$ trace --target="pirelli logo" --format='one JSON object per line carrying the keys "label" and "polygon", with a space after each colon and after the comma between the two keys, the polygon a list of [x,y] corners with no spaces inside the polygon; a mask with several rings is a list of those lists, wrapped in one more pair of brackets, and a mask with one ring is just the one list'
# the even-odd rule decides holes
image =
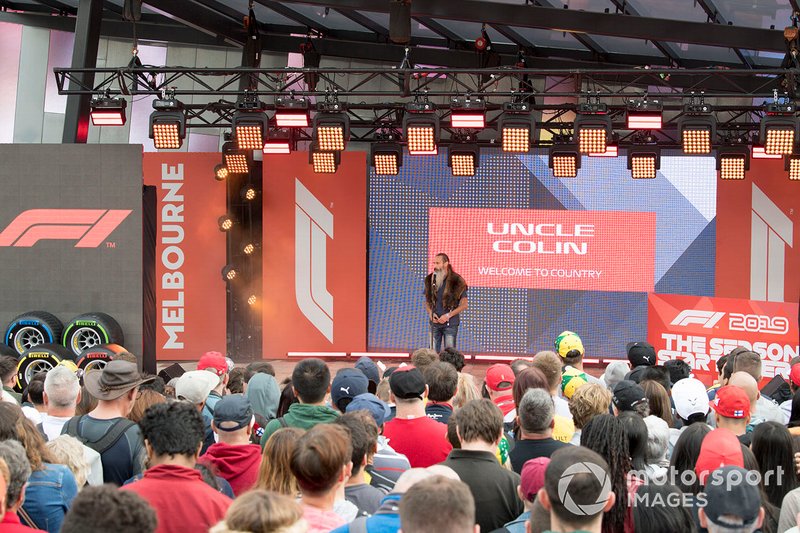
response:
{"label": "pirelli logo", "polygon": [[90,209],[33,209],[22,212],[0,233],[0,247],[32,247],[41,240],[63,240],[76,241],[75,248],[95,248],[101,245],[132,211],[128,210]]}

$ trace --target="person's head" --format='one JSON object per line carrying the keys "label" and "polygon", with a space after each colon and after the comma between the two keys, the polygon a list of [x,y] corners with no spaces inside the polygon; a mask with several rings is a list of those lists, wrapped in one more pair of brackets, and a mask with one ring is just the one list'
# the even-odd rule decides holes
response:
{"label": "person's head", "polygon": [[608,413],[612,398],[611,392],[601,385],[594,383],[588,383],[577,390],[569,401],[569,410],[572,415],[574,423],[576,429],[581,429],[595,416]]}
{"label": "person's head", "polygon": [[75,411],[81,392],[79,380],[75,373],[64,365],[58,365],[46,373],[44,384],[43,399],[47,412],[67,410]]}
{"label": "person's head", "polygon": [[76,483],[79,488],[85,485],[90,473],[90,467],[85,457],[83,444],[77,439],[69,435],[63,434],[54,439],[47,442],[46,446],[53,460],[59,464],[66,465],[74,475]]}
{"label": "person's head", "polygon": [[750,420],[751,414],[751,404],[747,395],[744,390],[734,385],[727,385],[717,390],[715,398],[710,404],[711,409],[715,412],[715,418],[717,427],[724,427],[733,431],[738,435],[743,434]]}
{"label": "person's head", "polygon": [[399,532],[408,533],[454,533],[479,532],[479,528],[475,525],[475,501],[469,488],[464,482],[449,479],[439,474],[419,481],[407,489],[400,501],[399,510],[401,526]]}
{"label": "person's head", "polygon": [[733,372],[745,372],[749,374],[754,378],[756,382],[760,382],[762,375],[762,366],[761,357],[758,353],[748,350],[746,350],[736,355],[734,363]]}
{"label": "person's head", "polygon": [[663,386],[667,393],[671,390],[672,384],[670,380],[670,375],[668,370],[665,366],[650,366],[645,368],[640,375],[639,383],[646,380],[650,380],[659,382]]}
{"label": "person's head", "polygon": [[8,387],[14,387],[16,379],[17,359],[11,356],[2,355],[0,358],[0,380],[2,380],[2,385]]}
{"label": "person's head", "polygon": [[298,439],[290,461],[290,468],[297,481],[302,495],[319,496],[328,495],[333,492],[350,477],[351,471],[352,446],[349,432],[344,426],[333,424],[318,424],[310,429]]}
{"label": "person's head", "polygon": [[698,517],[701,526],[707,529],[708,533],[720,533],[734,531],[741,533],[748,533],[758,530],[762,525],[765,512],[761,504],[761,498],[759,486],[744,468],[736,466],[723,466],[713,472],[710,482],[706,485],[705,492],[706,505],[698,509]]}
{"label": "person's head", "polygon": [[364,373],[359,370],[352,368],[343,368],[338,371],[331,384],[331,401],[333,405],[339,412],[344,413],[348,404],[352,401],[355,396],[368,392],[369,382]]}
{"label": "person's head", "polygon": [[291,471],[290,466],[292,455],[299,439],[304,434],[304,430],[292,427],[278,429],[270,436],[265,445],[262,454],[262,459],[256,484],[257,488],[275,492],[296,498],[299,491],[296,480]]}
{"label": "person's head", "polygon": [[669,446],[669,427],[663,419],[653,415],[651,415],[643,419],[646,428],[647,436],[647,442],[645,458],[647,464],[655,464],[664,460]]}
{"label": "person's head", "polygon": [[376,363],[368,356],[362,356],[357,361],[353,368],[361,371],[368,379],[368,392],[374,394],[381,380],[380,369]]}
{"label": "person's head", "polygon": [[672,391],[672,400],[675,406],[675,411],[677,415],[682,421],[686,425],[698,422],[705,423],[709,409],[709,401],[705,386],[702,382],[694,378],[686,378],[674,384]]}
{"label": "person's head", "polygon": [[0,401],[0,440],[10,439],[17,440],[21,439],[20,435],[22,431],[20,423],[24,415],[20,407],[14,403]]}
{"label": "person's head", "polygon": [[776,422],[768,421],[758,424],[752,433],[751,449],[757,460],[762,477],[763,486],[769,501],[777,507],[781,506],[784,496],[799,485],[797,477],[794,473],[794,459],[792,438],[785,426]]}
{"label": "person's head", "polygon": [[45,463],[51,463],[55,462],[48,448],[47,450],[45,438],[32,421],[25,417],[18,422],[18,439],[24,447],[31,467],[34,471],[45,470]]}
{"label": "person's head", "polygon": [[449,363],[455,368],[457,372],[461,372],[465,365],[465,357],[460,351],[452,347],[447,347],[439,353],[438,357],[441,362]]}
{"label": "person's head", "polygon": [[643,341],[631,342],[626,347],[628,360],[632,367],[643,366],[652,366],[656,364],[656,354],[653,346],[648,343]]}
{"label": "person's head", "polygon": [[308,526],[303,516],[302,509],[292,497],[264,490],[256,489],[248,492],[236,498],[229,508],[223,521],[210,529],[210,533],[302,533],[306,531]]}
{"label": "person's head", "polygon": [[428,365],[435,361],[439,360],[438,355],[435,351],[429,348],[420,348],[411,353],[411,364],[415,367],[421,370]]}
{"label": "person's head", "polygon": [[[611,473],[608,465],[601,455],[582,446],[561,448],[552,454],[546,469],[544,487],[539,490],[538,498],[545,510],[550,513],[551,530],[560,531],[575,531],[580,530],[599,531],[604,512],[609,513],[614,507],[617,500],[609,484],[603,482]],[[565,490],[563,486],[565,478],[569,480]],[[624,505],[626,499],[621,496]]]}
{"label": "person's head", "polygon": [[516,378],[513,384],[512,393],[515,405],[518,406],[526,392],[532,388],[545,390],[550,394],[550,385],[544,373],[538,367],[531,367],[523,370]]}
{"label": "person's head", "polygon": [[540,351],[533,358],[532,366],[540,370],[546,378],[551,394],[555,394],[560,386],[562,379],[562,362],[558,355],[552,351]]}
{"label": "person's head", "polygon": [[532,360],[528,358],[517,358],[512,361],[509,365],[511,368],[515,376],[519,375],[521,371],[532,366]]}
{"label": "person's head", "polygon": [[0,458],[4,461],[8,468],[9,472],[5,497],[6,506],[8,510],[15,512],[22,506],[24,499],[24,491],[32,472],[31,466],[26,456],[26,452],[21,443],[15,440],[2,440],[0,443]]}
{"label": "person's head", "polygon": [[348,413],[358,411],[366,412],[370,415],[378,428],[381,429],[387,418],[391,415],[391,411],[388,405],[374,394],[369,393],[365,393],[356,397],[347,407],[346,412]]}
{"label": "person's head", "polygon": [[791,393],[794,395],[800,387],[800,364],[795,364],[790,367],[789,378],[789,383]]}
{"label": "person's head", "polygon": [[423,376],[428,388],[428,396],[429,400],[437,402],[450,402],[457,392],[458,380],[458,372],[451,364],[438,361],[429,365],[423,369]]}
{"label": "person's head", "polygon": [[642,417],[630,411],[621,413],[618,418],[624,425],[627,438],[632,469],[643,471],[647,464],[646,455],[647,457],[648,435],[647,427]]}
{"label": "person's head", "polygon": [[177,399],[187,401],[195,405],[198,410],[202,409],[210,392],[214,390],[220,383],[220,379],[215,373],[204,370],[195,370],[186,372],[179,377],[175,383],[175,393]]}
{"label": "person's head", "polygon": [[219,377],[219,383],[215,390],[221,394],[223,391],[229,380],[229,369],[227,359],[222,353],[215,351],[208,351],[199,360],[196,369],[199,370],[203,370],[211,372]]}
{"label": "person's head", "polygon": [[718,427],[707,434],[703,440],[695,467],[695,471],[701,485],[707,485],[708,476],[720,466],[729,465],[743,467],[744,463],[741,444],[736,436],[727,429]]}
{"label": "person's head", "polygon": [[680,505],[683,495],[677,487],[671,484],[653,484],[649,483],[639,486],[636,493],[638,499],[637,503],[633,508],[633,516],[635,531],[658,533],[666,533],[681,532],[692,533],[697,530],[693,518],[686,506]]}
{"label": "person's head", "polygon": [[199,453],[204,436],[204,424],[202,416],[190,402],[174,401],[166,403],[158,403],[147,409],[139,423],[146,449],[152,463],[164,464],[176,461],[190,462],[193,464]]}
{"label": "person's head", "polygon": [[390,398],[391,394],[388,376],[381,379],[376,390],[375,395],[383,401],[386,402],[390,402]]}
{"label": "person's head", "polygon": [[331,377],[330,370],[326,363],[320,359],[314,358],[310,358],[299,361],[293,370],[291,380],[294,393],[301,403],[308,404],[317,404],[322,402],[330,389],[331,381]]}
{"label": "person's head", "polygon": [[670,381],[672,384],[673,388],[676,383],[691,376],[691,368],[685,360],[679,359],[673,359],[665,362],[664,367],[668,370]]}
{"label": "person's head", "polygon": [[468,402],[472,400],[482,398],[479,390],[472,375],[464,372],[458,372],[458,382],[456,394],[453,400],[453,405],[454,409],[459,409]]}
{"label": "person's head", "polygon": [[[671,468],[676,472],[694,472],[697,461],[703,441],[711,429],[706,423],[693,423],[682,431],[673,449],[670,461]],[[685,479],[681,476],[677,476],[676,483],[681,491],[686,494],[697,494],[703,489],[695,475]]]}
{"label": "person's head", "polygon": [[524,395],[517,409],[517,414],[520,426],[525,434],[533,434],[537,435],[548,434],[553,429],[555,411],[552,397],[546,390],[540,389],[529,389]]}
{"label": "person's head", "polygon": [[434,272],[439,273],[445,274],[449,273],[451,269],[449,257],[444,253],[439,253],[434,256],[433,262]]}
{"label": "person's head", "polygon": [[138,423],[144,416],[148,408],[154,405],[167,402],[167,400],[165,396],[151,389],[144,389],[139,391],[128,417],[131,421]]}
{"label": "person's head", "polygon": [[89,391],[85,386],[82,386],[80,391],[78,403],[75,410],[75,415],[81,416],[89,413],[97,407],[98,401]]}
{"label": "person's head", "polygon": [[150,374],[146,374],[142,376],[148,378],[152,377],[152,380],[142,384],[140,387],[140,390],[152,390],[160,394],[165,395],[166,384],[163,378],[159,376]]}
{"label": "person's head", "polygon": [[497,406],[488,399],[482,399],[469,402],[454,414],[459,438],[462,448],[474,443],[483,444],[496,444],[502,436],[503,428],[503,415]]}
{"label": "person's head", "polygon": [[2,458],[0,458],[0,513],[5,516],[7,505],[6,499],[7,497],[7,489],[10,478],[10,471],[8,466]]}
{"label": "person's head", "polygon": [[750,402],[750,410],[751,414],[755,412],[757,401],[760,396],[760,393],[757,380],[753,376],[746,372],[737,371],[730,376],[726,385],[737,387],[743,390],[746,394]]}
{"label": "person's head", "polygon": [[630,370],[628,361],[622,361],[618,360],[610,362],[606,367],[605,371],[601,379],[609,391],[613,391],[616,385],[625,378],[626,375]]}
{"label": "person's head", "polygon": [[724,368],[728,360],[729,356],[727,353],[718,359],[716,363],[717,375],[717,382],[721,383],[723,375]]}
{"label": "person's head", "polygon": [[245,378],[247,372],[245,368],[237,367],[230,371],[227,386],[227,390],[229,394],[243,394],[245,391],[245,387],[246,383]]}
{"label": "person's head", "polygon": [[226,395],[215,404],[212,428],[218,436],[220,442],[231,444],[243,444],[247,443],[252,432],[255,421],[254,411],[250,402],[245,396],[238,394],[234,395]]}
{"label": "person's head", "polygon": [[267,373],[259,372],[254,375],[248,382],[245,396],[251,401],[255,413],[267,420],[275,418],[280,398],[280,389],[277,382],[273,376]]}
{"label": "person's head", "polygon": [[569,331],[564,331],[556,338],[554,343],[555,351],[562,359],[564,365],[578,365],[582,364],[582,360],[585,352],[582,341],[576,333]]}
{"label": "person's head", "polygon": [[155,510],[150,506],[146,500],[133,491],[120,490],[115,486],[108,484],[100,486],[92,486],[82,489],[72,502],[70,509],[65,516],[60,533],[153,533],[157,526],[157,519]]}
{"label": "person's head", "polygon": [[401,409],[406,406],[414,406],[418,407],[423,405],[423,400],[427,397],[428,389],[421,371],[413,366],[407,366],[399,368],[390,375],[389,380],[391,395],[391,401],[397,405]]}
{"label": "person's head", "polygon": [[581,370],[574,367],[569,367],[564,369],[564,372],[562,376],[561,389],[563,397],[569,399],[581,387],[588,383],[588,376]]}
{"label": "person's head", "polygon": [[352,477],[358,475],[369,462],[371,458],[377,451],[377,444],[379,433],[378,427],[370,414],[362,410],[346,413],[336,419],[335,423],[344,426],[349,430],[351,439],[352,451],[351,459],[352,463]]}
{"label": "person's head", "polygon": [[248,364],[245,368],[245,382],[249,382],[254,375],[258,373],[265,373],[275,377],[275,371],[273,366],[271,363],[264,361],[256,361]]}
{"label": "person's head", "polygon": [[282,385],[280,397],[275,417],[277,418],[285,416],[292,404],[299,403],[297,396],[295,395],[295,391],[290,378]]}
{"label": "person's head", "polygon": [[23,402],[28,401],[36,407],[38,408],[42,408],[44,404],[43,398],[44,386],[44,380],[46,376],[46,372],[40,372],[35,374],[30,382],[23,392],[22,399]]}
{"label": "person's head", "polygon": [[643,417],[649,416],[649,404],[643,389],[635,382],[628,380],[623,380],[617,384],[613,391],[612,400],[615,412],[633,411]]}
{"label": "person's head", "polygon": [[647,399],[650,410],[650,414],[662,418],[670,427],[673,425],[672,408],[669,394],[662,384],[657,381],[648,379],[639,383],[644,392]]}
{"label": "person's head", "polygon": [[99,404],[115,410],[122,416],[126,416],[130,413],[137,395],[139,386],[153,380],[155,376],[143,378],[139,372],[136,364],[121,360],[112,360],[101,370],[87,373],[84,377],[84,383],[89,392],[98,400]]}
{"label": "person's head", "polygon": [[539,490],[544,488],[546,468],[550,461],[550,457],[537,457],[537,458],[526,460],[520,473],[520,484],[517,491],[518,495],[525,505],[526,510],[530,510],[537,496]]}

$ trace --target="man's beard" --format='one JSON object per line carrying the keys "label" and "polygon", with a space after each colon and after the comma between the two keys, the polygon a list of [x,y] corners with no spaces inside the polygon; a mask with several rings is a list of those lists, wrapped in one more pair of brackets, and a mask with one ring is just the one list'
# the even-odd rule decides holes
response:
{"label": "man's beard", "polygon": [[438,269],[434,271],[435,286],[436,285],[437,287],[441,287],[444,280],[446,276],[446,272],[444,269],[438,270]]}

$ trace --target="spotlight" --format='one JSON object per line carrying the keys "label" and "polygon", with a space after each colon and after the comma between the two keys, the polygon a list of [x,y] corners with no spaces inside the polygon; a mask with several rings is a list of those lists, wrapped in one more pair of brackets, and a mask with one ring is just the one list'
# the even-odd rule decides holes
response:
{"label": "spotlight", "polygon": [[256,295],[252,294],[248,297],[247,301],[248,305],[253,306],[258,302]]}
{"label": "spotlight", "polygon": [[154,111],[151,113],[149,123],[149,136],[154,142],[155,149],[178,149],[181,147],[186,134],[185,130],[186,126],[185,116],[183,112],[183,104],[174,98],[168,99],[157,99],[153,101],[153,105]]}
{"label": "spotlight", "polygon": [[437,151],[437,143],[439,139],[439,119],[435,112],[434,106],[428,102],[415,102],[407,105],[405,115],[403,121],[403,126],[410,155],[422,155],[435,154]]}
{"label": "spotlight", "polygon": [[658,101],[638,100],[640,101],[632,101],[628,103],[627,114],[627,129],[632,130],[646,130],[661,129],[662,125],[662,117],[663,105]]}
{"label": "spotlight", "polygon": [[270,131],[263,147],[263,154],[289,154],[292,150],[291,136],[289,132],[284,130],[274,130]]}
{"label": "spotlight", "polygon": [[397,175],[402,164],[402,148],[399,144],[392,142],[378,142],[370,145],[370,159],[371,163],[375,168],[376,175]]}
{"label": "spotlight", "polygon": [[253,185],[247,185],[241,189],[240,193],[241,199],[247,201],[251,201],[255,200],[258,195],[258,191]]}
{"label": "spotlight", "polygon": [[660,167],[660,151],[658,147],[652,146],[633,146],[628,148],[627,167],[631,172],[632,179],[655,179],[657,175],[657,171]]}
{"label": "spotlight", "polygon": [[800,180],[800,155],[793,154],[786,157],[785,162],[785,170],[788,171],[788,175],[789,179],[793,181]]}
{"label": "spotlight", "polygon": [[448,149],[448,166],[451,166],[452,176],[474,176],[475,170],[479,165],[479,146],[472,144],[453,144]]}
{"label": "spotlight", "polygon": [[525,102],[514,102],[503,104],[503,113],[500,117],[498,123],[498,128],[501,133],[502,143],[502,150],[505,152],[518,153],[525,153],[529,152],[534,130],[534,122],[533,117],[530,111],[530,105]]}
{"label": "spotlight", "polygon": [[121,98],[103,97],[91,99],[90,106],[90,114],[93,126],[123,126],[126,122],[126,111],[127,101]]}
{"label": "spotlight", "polygon": [[252,243],[247,243],[243,248],[242,250],[245,255],[251,255],[254,253],[255,249],[255,245]]}
{"label": "spotlight", "polygon": [[221,273],[222,275],[223,281],[230,282],[236,279],[238,274],[233,265],[225,265],[222,269]]}
{"label": "spotlight", "polygon": [[618,145],[606,145],[606,151],[602,153],[589,153],[588,155],[591,157],[618,157]]}
{"label": "spotlight", "polygon": [[230,231],[234,223],[233,219],[229,215],[224,215],[218,218],[218,226],[220,231],[225,232]]}
{"label": "spotlight", "polygon": [[276,99],[275,123],[280,128],[287,128],[291,127],[298,128],[305,128],[309,127],[309,102],[305,99],[299,99],[280,97]]}
{"label": "spotlight", "polygon": [[761,146],[753,145],[752,150],[751,157],[754,159],[780,159],[784,157],[780,154],[768,154],[765,147]]}
{"label": "spotlight", "polygon": [[309,161],[313,166],[313,172],[320,174],[332,174],[336,173],[341,157],[341,151],[326,151],[320,150],[318,146],[314,144],[310,149],[309,156]]}
{"label": "spotlight", "polygon": [[318,104],[318,111],[313,122],[314,129],[313,136],[318,145],[320,150],[329,151],[343,151],[349,138],[349,127],[350,121],[348,116],[343,110],[341,106],[337,101],[333,103],[322,103]]}
{"label": "spotlight", "polygon": [[479,98],[472,99],[468,98],[463,99],[453,98],[451,101],[451,127],[458,129],[464,128],[481,129],[485,127],[485,101]]}
{"label": "spotlight", "polygon": [[794,115],[796,107],[792,104],[775,104],[766,105],[766,113],[760,124],[760,140],[767,155],[789,155],[793,153],[798,131],[798,122]]}
{"label": "spotlight", "polygon": [[548,164],[553,171],[554,178],[573,178],[577,176],[577,172],[581,165],[581,159],[578,147],[574,145],[561,144],[550,147]]}
{"label": "spotlight", "polygon": [[574,123],[574,131],[578,141],[578,146],[580,153],[605,153],[607,144],[612,132],[612,125],[611,120],[607,113],[607,105],[598,103],[593,103],[589,104],[580,104]]}
{"label": "spotlight", "polygon": [[234,114],[233,119],[233,127],[234,135],[237,145],[240,150],[261,150],[264,145],[264,138],[267,127],[267,117],[263,112],[239,111]]}
{"label": "spotlight", "polygon": [[727,180],[744,180],[747,169],[749,171],[749,155],[747,146],[742,145],[740,146],[724,146],[717,149],[717,162],[716,167],[720,174],[720,179]]}
{"label": "spotlight", "polygon": [[217,181],[224,181],[228,177],[229,173],[227,167],[223,164],[217,164],[214,169],[214,176]]}
{"label": "spotlight", "polygon": [[247,174],[249,171],[249,163],[250,159],[249,154],[246,150],[238,148],[236,144],[232,142],[225,142],[222,149],[225,164],[230,174]]}

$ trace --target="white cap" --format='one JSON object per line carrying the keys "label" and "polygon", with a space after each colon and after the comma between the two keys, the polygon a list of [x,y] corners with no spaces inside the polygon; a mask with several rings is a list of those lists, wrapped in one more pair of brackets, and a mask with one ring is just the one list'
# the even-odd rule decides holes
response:
{"label": "white cap", "polygon": [[184,399],[195,404],[199,404],[205,401],[209,394],[219,383],[219,377],[214,373],[203,370],[187,371],[182,374],[175,385],[176,397],[179,399]]}
{"label": "white cap", "polygon": [[682,419],[687,420],[693,414],[699,413],[706,415],[709,411],[709,401],[707,392],[704,384],[700,381],[694,378],[684,378],[674,384],[671,391],[676,412]]}

